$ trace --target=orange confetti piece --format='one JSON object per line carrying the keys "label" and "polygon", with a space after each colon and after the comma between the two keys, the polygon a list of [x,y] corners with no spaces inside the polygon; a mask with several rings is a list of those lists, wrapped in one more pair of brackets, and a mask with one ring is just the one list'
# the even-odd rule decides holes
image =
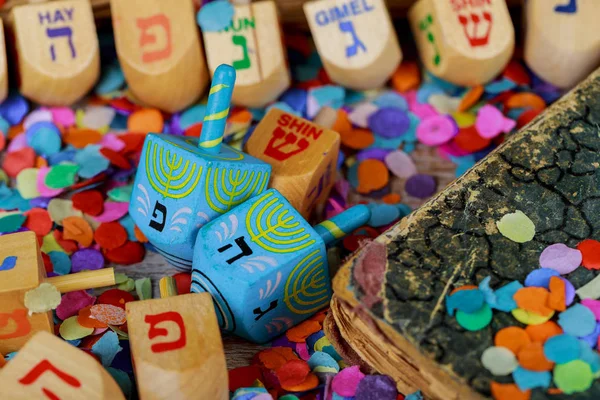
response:
{"label": "orange confetti piece", "polygon": [[383,189],[389,183],[389,171],[384,162],[374,159],[368,159],[361,162],[358,167],[358,186],[357,191],[363,195],[372,191]]}
{"label": "orange confetti piece", "polygon": [[404,92],[408,91],[412,89],[416,89],[420,84],[421,80],[421,75],[419,67],[416,62],[403,62],[397,69],[392,76],[391,81],[392,85],[394,89],[400,92]]}
{"label": "orange confetti piece", "polygon": [[549,287],[550,292],[547,303],[548,307],[554,310],[559,311],[566,311],[566,286],[563,280],[558,277],[554,276],[550,278]]}
{"label": "orange confetti piece", "polygon": [[340,134],[343,133],[348,132],[352,130],[352,125],[349,119],[346,111],[342,109],[337,109],[337,118],[331,129]]}
{"label": "orange confetti piece", "polygon": [[4,135],[0,133],[0,151],[2,151],[5,147],[6,143],[6,139]]}
{"label": "orange confetti piece", "polygon": [[246,109],[240,109],[231,113],[227,121],[229,123],[238,123],[240,124],[247,123],[251,122],[252,118],[252,116],[251,112]]}
{"label": "orange confetti piece", "polygon": [[554,363],[550,361],[545,357],[543,349],[543,344],[539,342],[532,342],[522,347],[518,355],[518,359],[521,366],[526,369],[534,371],[549,371],[553,369]]}
{"label": "orange confetti piece", "polygon": [[329,309],[325,309],[318,312],[310,318],[310,320],[315,321],[316,321],[322,325],[326,317],[328,310]]}
{"label": "orange confetti piece", "polygon": [[522,328],[514,326],[503,328],[497,332],[494,341],[495,345],[507,348],[512,351],[517,356],[521,348],[532,342],[529,336],[526,331]]}
{"label": "orange confetti piece", "polygon": [[462,98],[458,108],[458,112],[464,112],[468,110],[478,102],[484,92],[484,87],[480,84],[469,89],[469,90]]}
{"label": "orange confetti piece", "polygon": [[478,286],[474,285],[464,285],[457,288],[456,288],[450,293],[451,295],[455,293],[463,290],[467,290],[478,289]]}
{"label": "orange confetti piece", "polygon": [[110,250],[115,249],[125,244],[128,238],[127,232],[123,226],[118,222],[114,222],[102,223],[97,229],[94,233],[94,238],[97,243],[104,249]]}
{"label": "orange confetti piece", "polygon": [[542,110],[546,108],[546,104],[543,98],[536,94],[527,92],[519,93],[513,95],[505,101],[505,106],[510,109],[515,108],[520,108],[535,109]]}
{"label": "orange confetti piece", "polygon": [[109,325],[116,325],[116,326],[124,324],[126,321],[126,314],[124,309],[108,304],[97,304],[91,307],[91,317],[99,321]]}
{"label": "orange confetti piece", "polygon": [[203,124],[201,123],[196,123],[187,128],[184,133],[185,136],[194,137],[199,137],[201,133]]}
{"label": "orange confetti piece", "polygon": [[48,162],[43,157],[37,156],[35,162],[35,168],[41,168],[46,167],[48,166]]}
{"label": "orange confetti piece", "polygon": [[337,131],[340,135],[340,139],[343,145],[351,149],[358,150],[364,149],[368,147],[374,143],[375,139],[374,135],[370,130],[364,129],[352,129],[354,130],[342,131]]}
{"label": "orange confetti piece", "polygon": [[299,360],[298,356],[294,353],[292,349],[288,347],[273,347],[259,352],[257,356],[259,360],[265,368],[272,370],[277,370],[287,362],[291,360]]}
{"label": "orange confetti piece", "polygon": [[557,388],[549,388],[547,391],[547,393],[551,395],[555,395],[562,394],[563,392],[561,389]]}
{"label": "orange confetti piece", "polygon": [[319,385],[319,381],[316,375],[309,373],[303,383],[300,384],[295,386],[289,386],[287,387],[282,385],[282,388],[288,391],[293,392],[302,392],[314,389],[315,388]]}
{"label": "orange confetti piece", "polygon": [[490,145],[491,141],[490,139],[487,139],[480,136],[475,125],[465,128],[460,128],[458,134],[453,138],[454,143],[462,149],[469,152],[476,152],[482,150],[486,148]]}
{"label": "orange confetti piece", "polygon": [[400,202],[402,198],[400,194],[394,193],[390,193],[382,197],[382,201],[387,204],[396,204]]}
{"label": "orange confetti piece", "polygon": [[321,329],[321,324],[315,321],[310,320],[306,320],[300,324],[290,329],[286,332],[286,336],[291,342],[300,343],[304,343],[307,337]]}
{"label": "orange confetti piece", "polygon": [[64,230],[63,231],[63,238],[69,240],[74,240],[80,244],[84,247],[88,247],[92,244],[94,235],[92,229],[87,221],[81,217],[77,216],[72,216],[65,218],[62,222]]}
{"label": "orange confetti piece", "polygon": [[127,121],[127,128],[129,132],[144,133],[161,133],[164,125],[164,118],[159,110],[150,108],[145,108],[134,112],[129,117]]}
{"label": "orange confetti piece", "polygon": [[492,381],[490,387],[492,395],[495,400],[530,400],[531,396],[531,389],[524,392],[519,389],[517,385],[513,384],[503,384]]}
{"label": "orange confetti piece", "polygon": [[556,323],[552,321],[548,321],[538,325],[528,325],[525,329],[532,341],[538,342],[543,344],[548,339],[551,337],[562,334],[563,332],[562,328]]}
{"label": "orange confetti piece", "polygon": [[91,318],[91,310],[92,306],[87,306],[79,311],[77,320],[80,325],[86,328],[106,328],[108,325],[94,318]]}
{"label": "orange confetti piece", "polygon": [[554,311],[547,306],[549,293],[545,288],[537,287],[527,287],[518,290],[513,297],[519,308],[543,316],[548,316]]}
{"label": "orange confetti piece", "polygon": [[0,369],[5,366],[7,362],[6,361],[3,355],[0,352]]}
{"label": "orange confetti piece", "polygon": [[76,148],[81,149],[85,147],[90,144],[94,144],[99,142],[102,138],[101,133],[96,130],[85,128],[70,127],[64,132],[63,136],[63,140],[67,143],[71,145]]}
{"label": "orange confetti piece", "polygon": [[22,123],[21,123],[17,125],[10,126],[7,133],[7,138],[10,140],[14,139],[15,137],[24,132],[24,128]]}
{"label": "orange confetti piece", "polygon": [[134,227],[134,233],[135,237],[139,242],[143,243],[147,243],[148,241],[147,237],[146,237],[140,229],[139,229],[136,224]]}

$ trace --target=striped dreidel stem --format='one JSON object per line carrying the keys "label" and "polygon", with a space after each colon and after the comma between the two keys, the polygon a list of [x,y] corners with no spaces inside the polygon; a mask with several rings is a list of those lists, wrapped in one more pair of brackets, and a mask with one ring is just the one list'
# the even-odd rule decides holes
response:
{"label": "striped dreidel stem", "polygon": [[369,220],[371,216],[370,209],[365,205],[357,205],[348,209],[328,220],[322,222],[314,227],[317,234],[319,234],[324,241],[326,246],[331,244],[350,233],[356,229],[366,224]]}
{"label": "striped dreidel stem", "polygon": [[226,126],[226,121],[229,111],[230,104],[235,82],[236,74],[235,70],[232,66],[225,64],[221,64],[216,68],[213,78],[209,94],[206,112],[204,119],[198,146],[207,153],[218,154],[219,152]]}

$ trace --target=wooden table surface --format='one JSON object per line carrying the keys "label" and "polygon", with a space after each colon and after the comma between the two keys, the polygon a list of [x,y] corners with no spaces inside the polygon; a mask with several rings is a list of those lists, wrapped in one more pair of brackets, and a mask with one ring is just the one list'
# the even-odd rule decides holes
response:
{"label": "wooden table surface", "polygon": [[[173,275],[179,272],[167,263],[158,253],[148,252],[143,262],[135,265],[116,267],[117,272],[121,272],[134,279],[145,278],[151,278],[153,287],[154,298],[159,298],[158,282],[161,277]],[[439,191],[449,184],[454,178],[455,165],[450,162],[442,159],[437,155],[436,150],[420,145],[412,155],[420,173],[430,174],[436,177],[438,184],[437,190]],[[228,368],[230,369],[242,366],[248,365],[251,359],[260,349],[268,347],[251,343],[231,335],[223,336]],[[427,200],[407,196],[404,191],[404,180],[394,179],[392,183],[392,191],[402,195],[404,203],[408,204],[414,209]]]}

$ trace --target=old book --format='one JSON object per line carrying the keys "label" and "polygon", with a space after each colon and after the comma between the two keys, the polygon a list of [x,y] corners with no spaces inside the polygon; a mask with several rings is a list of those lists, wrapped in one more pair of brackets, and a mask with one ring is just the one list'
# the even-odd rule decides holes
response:
{"label": "old book", "polygon": [[[420,388],[428,399],[489,399],[492,376],[480,363],[482,352],[492,344],[495,332],[509,325],[522,326],[510,314],[494,310],[493,320],[487,328],[474,332],[465,331],[446,311],[444,299],[454,288],[467,284],[477,284],[487,276],[491,277],[491,288],[498,288],[513,280],[523,281],[528,273],[539,266],[539,254],[551,243],[565,243],[572,248],[586,238],[600,239],[600,135],[600,69],[544,113],[422,207],[418,209],[350,259],[335,276],[332,309],[333,322],[326,325],[331,335],[338,338],[337,349],[351,357],[354,352],[376,370],[394,378],[400,391],[408,393]],[[535,223],[535,239],[523,244],[512,242],[499,233],[495,224],[502,216],[520,209]],[[573,396],[548,394],[541,390],[533,390],[532,400],[600,399],[600,381],[596,380],[590,390]],[[598,272],[580,267],[566,277],[578,288],[593,280]],[[512,382],[510,376],[500,382]]]}

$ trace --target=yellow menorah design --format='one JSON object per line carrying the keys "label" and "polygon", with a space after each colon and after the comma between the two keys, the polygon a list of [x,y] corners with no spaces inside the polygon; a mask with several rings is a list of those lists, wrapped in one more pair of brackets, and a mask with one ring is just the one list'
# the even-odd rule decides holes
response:
{"label": "yellow menorah design", "polygon": [[311,314],[326,306],[329,301],[330,293],[327,286],[326,275],[327,268],[325,267],[321,249],[317,248],[309,254],[296,265],[289,275],[285,286],[284,301],[289,310],[297,314]]}
{"label": "yellow menorah design", "polygon": [[207,173],[205,188],[205,192],[208,205],[211,209],[220,214],[227,212],[232,208],[248,200],[253,194],[262,192],[267,185],[269,176],[267,173],[260,171],[244,171],[237,169],[229,168],[209,167]]}
{"label": "yellow menorah design", "polygon": [[265,250],[275,253],[288,253],[298,251],[306,248],[312,245],[316,242],[309,233],[305,233],[305,228],[301,226],[297,219],[300,218],[294,209],[291,214],[289,209],[285,209],[284,205],[276,195],[274,198],[274,191],[268,191],[259,198],[250,208],[246,217],[246,226],[252,241]]}
{"label": "yellow menorah design", "polygon": [[162,195],[166,198],[179,199],[187,197],[196,187],[200,179],[203,167],[186,160],[183,166],[184,158],[174,153],[172,155],[170,150],[165,151],[163,147],[156,143],[149,141],[146,153],[146,173],[148,181],[154,190]]}

